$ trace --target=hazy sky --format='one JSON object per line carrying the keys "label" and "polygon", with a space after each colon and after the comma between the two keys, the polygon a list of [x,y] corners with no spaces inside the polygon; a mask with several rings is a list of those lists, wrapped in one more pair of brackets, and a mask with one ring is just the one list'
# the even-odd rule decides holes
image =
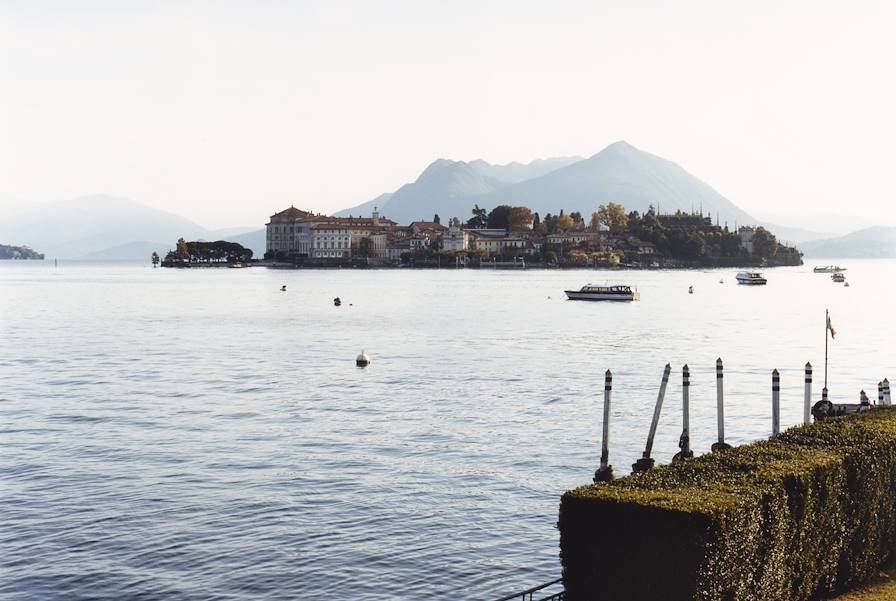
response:
{"label": "hazy sky", "polygon": [[361,202],[413,180],[436,157],[503,162],[561,155],[592,155],[619,138],[680,164],[748,211],[760,213],[850,213],[896,222],[893,142],[896,138],[896,2],[761,2],[485,2],[263,2],[127,2],[0,0],[0,196],[32,201],[59,200],[91,193],[115,194],[186,216],[206,226],[261,225],[271,213],[289,204],[329,212]]}

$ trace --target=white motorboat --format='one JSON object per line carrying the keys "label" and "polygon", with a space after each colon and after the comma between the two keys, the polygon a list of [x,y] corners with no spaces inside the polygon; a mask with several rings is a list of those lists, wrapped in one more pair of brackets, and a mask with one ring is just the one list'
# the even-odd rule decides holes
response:
{"label": "white motorboat", "polygon": [[612,301],[635,301],[640,300],[640,296],[639,292],[626,285],[604,286],[594,286],[590,284],[582,287],[579,291],[566,290],[565,293],[569,300]]}
{"label": "white motorboat", "polygon": [[846,268],[842,268],[838,266],[832,265],[820,267],[815,267],[812,272],[819,273],[836,273],[846,271]]}
{"label": "white motorboat", "polygon": [[744,271],[737,274],[736,278],[739,284],[752,285],[765,285],[768,281],[758,272],[748,272]]}

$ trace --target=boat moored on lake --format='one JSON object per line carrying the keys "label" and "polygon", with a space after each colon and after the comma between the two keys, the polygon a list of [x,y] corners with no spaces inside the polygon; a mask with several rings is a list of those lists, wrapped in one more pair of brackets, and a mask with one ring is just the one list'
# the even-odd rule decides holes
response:
{"label": "boat moored on lake", "polygon": [[739,284],[752,285],[765,285],[768,281],[758,272],[750,272],[744,271],[738,273],[736,277]]}
{"label": "boat moored on lake", "polygon": [[837,283],[841,283],[845,282],[845,276],[843,273],[839,272],[834,272],[831,276],[832,281]]}
{"label": "boat moored on lake", "polygon": [[842,268],[838,266],[834,265],[827,265],[829,266],[815,267],[812,272],[819,273],[836,273],[846,271],[846,268]]}
{"label": "boat moored on lake", "polygon": [[589,284],[576,291],[566,290],[565,293],[569,300],[611,301],[636,301],[640,300],[640,295],[638,291],[633,289],[628,285],[596,286]]}

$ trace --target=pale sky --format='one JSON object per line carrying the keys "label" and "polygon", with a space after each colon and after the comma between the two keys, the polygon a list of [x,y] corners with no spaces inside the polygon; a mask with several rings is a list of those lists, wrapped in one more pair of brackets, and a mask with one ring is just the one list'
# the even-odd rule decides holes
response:
{"label": "pale sky", "polygon": [[840,213],[877,217],[881,222],[896,223],[893,143],[896,137],[896,3],[797,1],[469,2],[374,2],[174,1],[164,2],[0,0],[0,206],[7,196],[36,203],[104,192],[184,215],[208,227],[261,225],[272,212],[290,205],[330,212],[362,202],[413,180],[428,163],[440,157],[501,163],[562,155],[591,155],[619,139],[679,163],[750,213]]}

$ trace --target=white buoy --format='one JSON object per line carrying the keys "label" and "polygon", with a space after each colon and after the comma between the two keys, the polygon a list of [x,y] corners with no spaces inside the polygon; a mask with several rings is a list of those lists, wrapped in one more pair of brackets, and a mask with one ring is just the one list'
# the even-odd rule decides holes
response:
{"label": "white buoy", "polygon": [[367,367],[371,363],[370,359],[364,350],[362,353],[356,357],[356,366],[361,367]]}

